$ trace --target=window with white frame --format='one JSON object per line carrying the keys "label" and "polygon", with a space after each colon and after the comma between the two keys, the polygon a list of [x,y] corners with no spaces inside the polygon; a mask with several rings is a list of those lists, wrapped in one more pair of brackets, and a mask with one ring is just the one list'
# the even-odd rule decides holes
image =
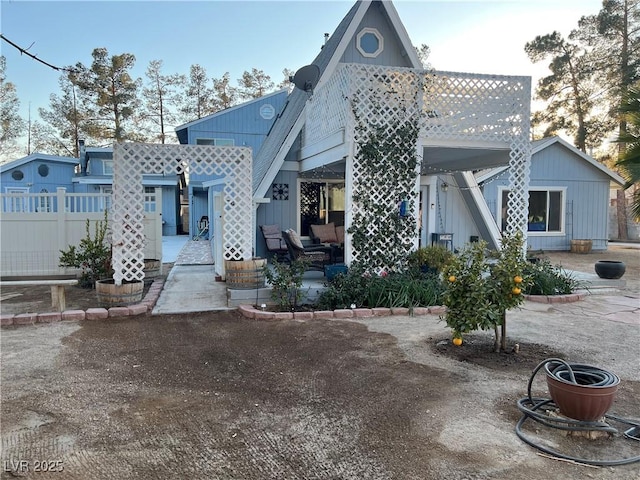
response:
{"label": "window with white frame", "polygon": [[157,204],[156,191],[155,187],[144,187],[144,212],[155,212]]}
{"label": "window with white frame", "polygon": [[204,145],[225,146],[234,146],[235,144],[234,139],[214,138],[199,138],[195,140],[197,145]]}
{"label": "window with white frame", "polygon": [[[530,234],[560,234],[564,232],[565,192],[564,188],[552,188],[538,188],[529,190],[529,207],[527,229]],[[501,205],[499,222],[503,232],[506,228],[508,219],[507,206],[507,201],[509,190],[505,189],[501,191]]]}
{"label": "window with white frame", "polygon": [[99,200],[99,208],[101,211],[106,210],[110,210],[112,205],[112,198],[113,190],[112,186],[100,186],[100,194],[108,194],[108,197],[101,197]]}
{"label": "window with white frame", "polygon": [[29,206],[28,197],[24,196],[18,196],[16,195],[23,194],[29,194],[29,187],[5,187],[5,193],[16,196],[13,196],[5,197],[4,212],[18,213],[19,212],[29,212]]}
{"label": "window with white frame", "polygon": [[114,164],[113,160],[102,160],[103,168],[103,174],[106,175],[113,175],[114,171]]}
{"label": "window with white frame", "polygon": [[39,192],[42,194],[39,198],[38,203],[38,211],[41,212],[51,212],[51,197],[47,189],[43,189]]}

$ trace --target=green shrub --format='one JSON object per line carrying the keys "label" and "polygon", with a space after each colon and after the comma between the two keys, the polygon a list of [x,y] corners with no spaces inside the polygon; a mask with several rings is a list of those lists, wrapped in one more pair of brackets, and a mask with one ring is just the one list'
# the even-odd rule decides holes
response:
{"label": "green shrub", "polygon": [[346,274],[339,274],[330,282],[325,290],[321,293],[317,303],[317,308],[324,309],[349,308],[353,304],[359,307],[373,308],[378,307],[408,307],[439,305],[444,288],[438,275],[407,272],[375,275],[364,273],[362,269],[352,266]]}
{"label": "green shrub", "polygon": [[528,277],[529,281],[525,289],[525,293],[531,295],[559,295],[572,293],[576,290],[583,287],[582,283],[573,277],[572,274],[566,271],[560,266],[556,265],[552,265],[548,259],[542,259],[535,263],[529,263],[525,268],[524,273]]}
{"label": "green shrub", "polygon": [[303,275],[307,268],[309,263],[308,259],[302,257],[289,262],[291,263],[279,262],[274,258],[273,265],[273,270],[267,265],[263,266],[263,271],[267,280],[272,286],[271,297],[281,311],[295,311],[298,307],[304,295],[301,289]]}
{"label": "green shrub", "polygon": [[422,247],[410,253],[407,259],[409,267],[419,269],[423,267],[434,270],[437,272],[441,272],[452,259],[454,255],[449,249],[442,245],[435,244],[430,246]]}
{"label": "green shrub", "polygon": [[78,246],[70,245],[68,249],[60,251],[59,266],[77,268],[81,269],[81,276],[79,280],[79,285],[83,288],[95,288],[96,281],[111,277],[113,273],[111,266],[111,246],[106,244],[105,239],[107,231],[107,215],[105,211],[105,221],[96,221],[93,238],[90,231],[90,220],[86,219],[86,235],[80,242]]}

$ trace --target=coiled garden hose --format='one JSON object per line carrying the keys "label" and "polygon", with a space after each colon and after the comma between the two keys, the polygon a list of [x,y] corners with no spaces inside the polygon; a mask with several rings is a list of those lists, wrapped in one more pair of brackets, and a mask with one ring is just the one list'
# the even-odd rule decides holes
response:
{"label": "coiled garden hose", "polygon": [[[561,359],[551,358],[540,363],[534,370],[529,380],[527,390],[528,396],[517,401],[518,408],[523,414],[515,428],[516,433],[520,439],[529,445],[545,453],[558,458],[590,465],[601,466],[615,466],[628,464],[640,461],[640,456],[611,460],[592,460],[568,456],[538,444],[526,437],[522,431],[522,427],[529,417],[544,425],[561,430],[578,431],[598,431],[619,434],[618,429],[605,422],[582,421],[564,417],[551,416],[540,412],[557,408],[556,404],[550,399],[532,397],[531,390],[534,378],[540,369],[546,365],[559,364],[552,368],[548,366],[547,371],[557,378],[576,384],[599,386],[611,385],[619,380],[615,375],[607,371],[586,365],[570,364]],[[640,423],[609,414],[605,414],[605,419],[611,420],[640,429]]]}

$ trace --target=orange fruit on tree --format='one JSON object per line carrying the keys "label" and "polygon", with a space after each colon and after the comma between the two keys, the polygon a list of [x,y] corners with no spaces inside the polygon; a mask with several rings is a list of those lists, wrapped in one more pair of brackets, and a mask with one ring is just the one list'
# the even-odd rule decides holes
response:
{"label": "orange fruit on tree", "polygon": [[462,338],[458,337],[454,337],[452,341],[453,344],[457,346],[463,345],[462,344],[463,342]]}
{"label": "orange fruit on tree", "polygon": [[519,295],[521,293],[521,289],[517,287],[515,287],[512,289],[512,293],[515,295]]}
{"label": "orange fruit on tree", "polygon": [[522,277],[518,275],[519,276],[515,276],[514,279],[513,279],[516,284],[519,284],[523,282],[523,278]]}
{"label": "orange fruit on tree", "polygon": [[452,283],[456,281],[456,277],[454,275],[450,275],[452,276],[449,276],[448,281]]}

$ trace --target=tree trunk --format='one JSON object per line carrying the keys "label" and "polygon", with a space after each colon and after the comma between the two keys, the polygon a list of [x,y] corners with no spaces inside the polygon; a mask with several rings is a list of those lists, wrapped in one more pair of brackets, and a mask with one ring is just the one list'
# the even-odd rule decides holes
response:
{"label": "tree trunk", "polygon": [[502,314],[501,336],[501,351],[506,351],[506,311],[503,311]]}
{"label": "tree trunk", "polygon": [[626,200],[625,192],[621,189],[617,189],[616,192],[617,197],[616,200],[617,222],[618,232],[618,240],[628,240],[627,223]]}
{"label": "tree trunk", "polygon": [[495,353],[499,353],[500,349],[500,335],[497,324],[494,327],[494,336],[495,334],[494,343],[494,351]]}

